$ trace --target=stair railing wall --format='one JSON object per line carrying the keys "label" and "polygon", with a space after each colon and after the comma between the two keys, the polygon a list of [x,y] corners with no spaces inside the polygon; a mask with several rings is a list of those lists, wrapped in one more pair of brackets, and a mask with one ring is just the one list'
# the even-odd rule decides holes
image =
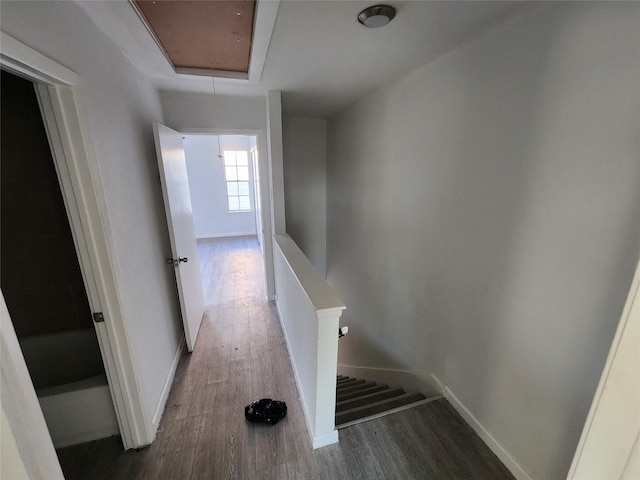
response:
{"label": "stair railing wall", "polygon": [[335,291],[324,279],[289,236],[275,235],[274,240],[274,267],[276,294],[276,304],[287,345],[313,448],[317,448],[338,442],[338,432],[335,428],[335,408],[339,318],[346,307]]}

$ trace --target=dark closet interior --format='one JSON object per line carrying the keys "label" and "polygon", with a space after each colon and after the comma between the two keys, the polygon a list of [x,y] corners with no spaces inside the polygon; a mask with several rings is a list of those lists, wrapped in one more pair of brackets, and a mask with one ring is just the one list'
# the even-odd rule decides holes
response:
{"label": "dark closet interior", "polygon": [[[22,344],[25,339],[78,331],[83,339],[89,338],[88,345],[81,348],[92,350],[80,363],[71,358],[59,358],[66,371],[64,383],[79,380],[104,372],[88,300],[58,179],[33,83],[3,71],[1,79],[0,186],[0,284],[18,338]],[[36,389],[47,387],[61,383],[45,364],[50,361],[51,354],[43,355],[26,352],[24,347],[25,358]],[[74,364],[71,373],[67,365]]]}

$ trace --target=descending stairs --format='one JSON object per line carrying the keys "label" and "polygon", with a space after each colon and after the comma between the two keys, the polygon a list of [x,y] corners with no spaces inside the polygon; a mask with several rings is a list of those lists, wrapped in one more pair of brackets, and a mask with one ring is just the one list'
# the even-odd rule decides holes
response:
{"label": "descending stairs", "polygon": [[369,419],[376,418],[385,414],[426,402],[426,397],[421,393],[407,393],[400,387],[390,387],[361,379],[352,378],[345,376],[337,376],[335,428],[343,428]]}

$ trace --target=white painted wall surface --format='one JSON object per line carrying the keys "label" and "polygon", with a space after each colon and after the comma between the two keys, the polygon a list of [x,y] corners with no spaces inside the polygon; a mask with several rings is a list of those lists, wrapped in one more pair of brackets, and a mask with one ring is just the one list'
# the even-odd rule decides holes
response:
{"label": "white painted wall surface", "polygon": [[164,264],[164,258],[170,250],[157,169],[151,125],[153,121],[163,121],[159,94],[139,73],[120,52],[109,38],[97,30],[81,8],[73,2],[7,2],[2,5],[1,27],[3,31],[76,72],[80,78],[77,90],[80,107],[95,155],[95,171],[99,172],[98,189],[102,195],[100,208],[107,231],[111,261],[114,267],[125,324],[136,363],[134,375],[138,377],[147,420],[151,422],[154,411],[162,409],[163,390],[171,373],[173,360],[182,336],[172,270]]}
{"label": "white painted wall surface", "polygon": [[286,225],[284,191],[283,154],[282,113],[281,91],[270,91],[267,97],[267,130],[268,156],[271,193],[270,199],[271,203],[271,222],[273,231],[273,235],[286,235]]}
{"label": "white painted wall surface", "polygon": [[532,479],[556,479],[565,477],[601,373],[640,252],[640,94],[639,3],[557,3],[535,6],[528,16],[521,17],[413,72],[329,119],[327,166],[327,277],[349,306],[342,321],[352,328],[340,344],[340,364],[434,372]]}
{"label": "white painted wall surface", "polygon": [[180,130],[186,128],[216,128],[233,130],[238,129],[266,129],[266,103],[264,97],[245,97],[193,94],[177,92],[164,91],[160,93],[165,121],[170,128]]}
{"label": "white painted wall surface", "polygon": [[326,277],[326,120],[294,117],[283,117],[283,153],[286,224],[287,232],[322,275]]}
{"label": "white painted wall surface", "polygon": [[[207,238],[231,236],[256,235],[255,211],[245,212],[229,212],[228,208],[224,164],[224,158],[218,158],[218,151],[222,154],[226,150],[239,150],[246,151],[249,159],[250,137],[245,136],[186,135],[183,141],[187,165],[193,213],[196,238]],[[252,199],[255,194],[253,181],[252,168],[250,168],[250,192]]]}

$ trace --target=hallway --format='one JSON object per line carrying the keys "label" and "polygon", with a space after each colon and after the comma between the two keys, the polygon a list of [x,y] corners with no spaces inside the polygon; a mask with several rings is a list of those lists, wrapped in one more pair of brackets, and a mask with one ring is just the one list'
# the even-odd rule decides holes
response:
{"label": "hallway", "polygon": [[[155,442],[142,450],[122,452],[119,436],[59,450],[58,454],[67,479],[177,479],[297,479],[512,479],[511,475],[444,399],[392,415],[341,430],[339,444],[312,450],[286,347],[274,305],[264,300],[262,257],[255,236],[198,241],[207,312],[193,353],[182,356]],[[275,426],[249,424],[244,417],[244,405],[263,397],[287,401],[288,415]]]}

